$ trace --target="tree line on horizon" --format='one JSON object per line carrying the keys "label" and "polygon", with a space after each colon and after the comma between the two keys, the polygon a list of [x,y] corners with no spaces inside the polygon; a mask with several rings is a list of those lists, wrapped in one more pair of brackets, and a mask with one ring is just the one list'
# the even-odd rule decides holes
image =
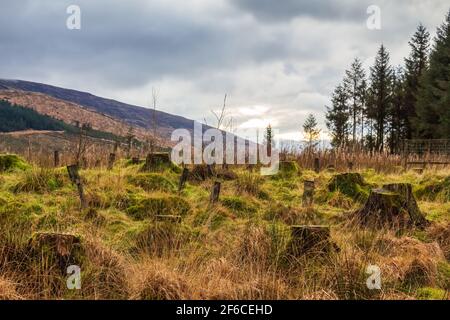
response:
{"label": "tree line on horizon", "polygon": [[389,53],[386,47],[382,44],[377,53],[374,64],[367,74],[358,58],[355,58],[350,67],[345,73],[343,80],[336,86],[332,95],[331,106],[327,106],[326,119],[326,124],[332,136],[332,146],[336,148],[353,148],[357,147],[372,151],[388,151],[392,153],[400,152],[403,139],[450,139],[450,9],[444,21],[437,31],[432,44],[430,38],[430,34],[424,26],[420,24],[409,42],[410,50],[409,56],[405,58],[402,66],[391,66],[389,60]]}

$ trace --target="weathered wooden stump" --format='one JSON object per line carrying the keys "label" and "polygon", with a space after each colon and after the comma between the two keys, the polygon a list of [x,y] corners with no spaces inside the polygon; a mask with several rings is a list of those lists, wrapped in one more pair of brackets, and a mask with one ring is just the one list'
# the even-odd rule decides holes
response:
{"label": "weathered wooden stump", "polygon": [[221,185],[221,184],[219,181],[215,181],[212,189],[210,199],[210,203],[213,204],[217,202],[218,202],[220,193]]}
{"label": "weathered wooden stump", "polygon": [[68,174],[70,179],[72,183],[76,185],[78,190],[81,206],[82,210],[83,209],[87,207],[87,202],[84,194],[84,190],[83,185],[81,179],[79,175],[79,169],[78,165],[69,165],[71,166],[67,166]]}
{"label": "weathered wooden stump", "polygon": [[415,226],[419,227],[423,227],[427,225],[427,221],[420,211],[414,198],[410,184],[387,184],[381,189],[373,189],[370,194],[364,206],[360,209],[356,211],[356,217],[357,221],[366,226],[377,228],[396,228],[401,229]]}
{"label": "weathered wooden stump", "polygon": [[315,158],[314,161],[314,171],[317,173],[321,172],[320,171],[320,160],[319,158]]}
{"label": "weathered wooden stump", "polygon": [[57,150],[55,150],[54,153],[54,166],[55,168],[60,166],[60,152]]}
{"label": "weathered wooden stump", "polygon": [[412,222],[416,226],[427,226],[428,222],[420,211],[415,198],[412,191],[412,185],[408,183],[394,183],[392,184],[387,184],[383,185],[383,189],[400,194],[402,201],[402,207],[406,209]]}
{"label": "weathered wooden stump", "polygon": [[288,246],[288,253],[294,256],[300,256],[306,254],[320,254],[329,253],[332,249],[337,249],[331,240],[330,231],[329,226],[317,225],[292,225],[291,228],[291,240]]}
{"label": "weathered wooden stump", "polygon": [[188,168],[184,167],[182,173],[180,177],[178,189],[179,192],[183,189],[187,180],[189,175],[189,171]]}
{"label": "weathered wooden stump", "polygon": [[108,163],[108,170],[112,170],[113,167],[116,159],[116,155],[115,153],[111,153],[109,154]]}
{"label": "weathered wooden stump", "polygon": [[304,183],[304,189],[303,193],[302,200],[303,207],[308,207],[312,205],[313,201],[314,194],[315,188],[315,182],[313,181],[305,180]]}

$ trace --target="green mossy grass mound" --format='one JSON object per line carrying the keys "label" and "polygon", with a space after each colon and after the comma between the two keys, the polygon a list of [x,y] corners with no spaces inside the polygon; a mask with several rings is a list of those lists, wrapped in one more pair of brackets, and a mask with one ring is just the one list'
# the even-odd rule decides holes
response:
{"label": "green mossy grass mound", "polygon": [[249,218],[255,215],[258,209],[255,203],[254,203],[247,198],[242,197],[238,196],[224,196],[221,200],[221,204],[225,207],[229,209],[237,216],[241,218]]}
{"label": "green mossy grass mound", "polygon": [[18,170],[26,170],[31,168],[31,166],[22,158],[14,154],[0,154],[0,172],[6,172]]}
{"label": "green mossy grass mound", "polygon": [[135,204],[131,206],[126,210],[129,215],[138,220],[142,220],[148,218],[154,218],[158,215],[174,215],[185,216],[189,212],[191,207],[187,201],[182,198],[178,196],[163,194],[157,194],[159,195],[154,195],[137,200]]}
{"label": "green mossy grass mound", "polygon": [[415,191],[417,198],[421,200],[446,202],[450,201],[450,175],[444,178],[439,180],[428,180],[423,184],[418,187]]}
{"label": "green mossy grass mound", "polygon": [[67,176],[59,170],[44,168],[34,168],[20,173],[19,177],[19,181],[11,188],[14,193],[25,192],[29,192],[40,193],[51,192],[56,190],[60,188],[69,183]]}
{"label": "green mossy grass mound", "polygon": [[328,184],[328,191],[333,192],[338,191],[354,200],[358,201],[362,201],[366,200],[369,194],[370,188],[368,184],[364,180],[362,176],[358,173],[341,173],[333,176]]}
{"label": "green mossy grass mound", "polygon": [[177,191],[175,184],[161,174],[155,173],[140,173],[135,175],[130,175],[128,178],[128,182],[133,185],[140,187],[146,191],[157,191],[168,192],[168,193]]}

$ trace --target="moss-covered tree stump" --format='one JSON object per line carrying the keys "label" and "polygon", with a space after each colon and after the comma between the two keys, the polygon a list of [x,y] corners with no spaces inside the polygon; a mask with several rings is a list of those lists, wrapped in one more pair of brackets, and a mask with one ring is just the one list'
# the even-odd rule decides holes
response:
{"label": "moss-covered tree stump", "polygon": [[394,184],[387,184],[383,185],[383,189],[391,191],[400,194],[402,201],[402,207],[406,209],[409,215],[411,222],[416,226],[422,227],[427,225],[428,223],[424,216],[420,211],[415,198],[412,191],[412,185],[408,183],[396,183]]}
{"label": "moss-covered tree stump", "polygon": [[337,248],[336,247],[331,240],[330,231],[329,226],[317,225],[292,225],[291,228],[291,240],[288,246],[288,254],[295,256],[300,256],[306,254],[321,254],[328,253],[332,250]]}
{"label": "moss-covered tree stump", "polygon": [[414,226],[423,227],[428,223],[420,211],[414,198],[410,184],[387,184],[381,189],[373,189],[370,194],[364,206],[356,212],[356,217],[358,221],[364,225],[377,228],[383,228],[383,227],[400,229]]}
{"label": "moss-covered tree stump", "polygon": [[346,173],[342,173],[334,175],[331,179],[328,184],[328,190],[331,192],[338,191],[356,200],[362,200],[366,199],[369,191],[368,184],[364,180],[362,176],[359,173],[350,172]]}

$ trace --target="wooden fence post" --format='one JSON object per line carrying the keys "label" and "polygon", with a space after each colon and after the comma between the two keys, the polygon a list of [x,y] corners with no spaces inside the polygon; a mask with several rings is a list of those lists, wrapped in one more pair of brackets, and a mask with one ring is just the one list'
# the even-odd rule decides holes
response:
{"label": "wooden fence post", "polygon": [[219,181],[215,181],[213,186],[210,199],[210,203],[212,204],[216,203],[219,199],[220,191],[221,187],[221,183]]}
{"label": "wooden fence post", "polygon": [[110,153],[108,161],[108,170],[111,170],[113,168],[116,157],[116,154],[114,153]]}
{"label": "wooden fence post", "polygon": [[57,167],[59,167],[60,163],[60,154],[58,150],[55,150],[54,153],[54,165],[55,169]]}
{"label": "wooden fence post", "polygon": [[180,177],[178,190],[179,192],[183,189],[188,177],[189,172],[188,168],[184,167],[182,173]]}
{"label": "wooden fence post", "polygon": [[81,207],[83,209],[87,208],[87,205],[84,193],[84,191],[80,176],[78,171],[79,169],[78,165],[69,165],[71,166],[67,166],[69,177],[72,183],[76,185],[77,187],[80,199]]}
{"label": "wooden fence post", "polygon": [[320,169],[320,162],[319,158],[316,157],[314,160],[314,171],[317,173],[319,173]]}
{"label": "wooden fence post", "polygon": [[348,164],[348,170],[351,171],[353,170],[353,167],[354,165],[352,161],[349,161]]}

